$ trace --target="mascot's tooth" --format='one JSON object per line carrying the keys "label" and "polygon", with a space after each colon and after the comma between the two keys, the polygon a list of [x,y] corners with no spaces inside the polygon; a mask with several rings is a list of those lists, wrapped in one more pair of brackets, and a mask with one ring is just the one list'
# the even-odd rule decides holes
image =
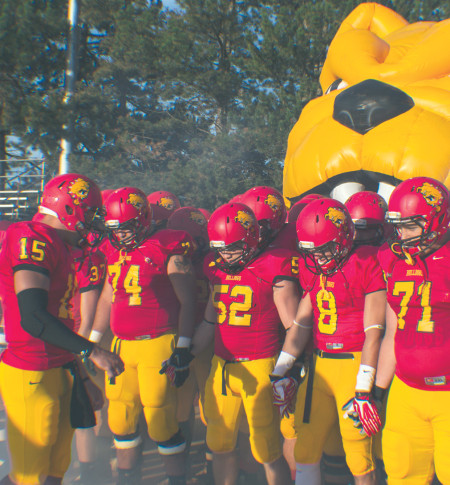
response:
{"label": "mascot's tooth", "polygon": [[358,192],[364,191],[365,189],[364,185],[356,182],[345,182],[334,187],[330,194],[331,198],[333,198],[343,203],[345,203],[348,198],[352,195]]}

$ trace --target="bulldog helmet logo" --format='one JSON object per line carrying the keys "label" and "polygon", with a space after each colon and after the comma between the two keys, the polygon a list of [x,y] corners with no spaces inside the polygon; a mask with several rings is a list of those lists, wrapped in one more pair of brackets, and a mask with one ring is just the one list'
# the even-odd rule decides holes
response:
{"label": "bulldog helmet logo", "polygon": [[235,221],[240,223],[245,229],[249,230],[252,228],[253,224],[253,220],[250,214],[240,210],[238,210],[237,214],[235,217]]}
{"label": "bulldog helmet logo", "polygon": [[161,197],[158,204],[159,205],[170,211],[171,211],[175,208],[175,204],[173,200],[171,198],[167,197]]}
{"label": "bulldog helmet logo", "polygon": [[344,213],[341,209],[333,207],[329,207],[326,216],[325,214],[325,219],[328,219],[338,228],[344,225],[346,219]]}
{"label": "bulldog helmet logo", "polygon": [[425,200],[430,206],[435,207],[437,212],[440,212],[441,206],[443,199],[443,195],[440,190],[436,187],[426,182],[423,185],[417,188],[417,192],[421,192]]}
{"label": "bulldog helmet logo", "polygon": [[273,211],[274,212],[279,212],[281,208],[281,202],[275,195],[269,194],[265,200],[265,204],[269,205],[269,206]]}
{"label": "bulldog helmet logo", "polygon": [[81,178],[77,178],[69,184],[69,192],[74,202],[74,204],[78,205],[88,196],[90,187],[89,183],[85,180]]}
{"label": "bulldog helmet logo", "polygon": [[190,219],[195,223],[201,226],[205,225],[206,224],[206,220],[204,216],[202,214],[195,212],[191,212],[190,215]]}
{"label": "bulldog helmet logo", "polygon": [[144,201],[143,200],[139,195],[132,193],[128,195],[127,203],[128,203],[132,205],[137,209],[141,209],[144,205]]}

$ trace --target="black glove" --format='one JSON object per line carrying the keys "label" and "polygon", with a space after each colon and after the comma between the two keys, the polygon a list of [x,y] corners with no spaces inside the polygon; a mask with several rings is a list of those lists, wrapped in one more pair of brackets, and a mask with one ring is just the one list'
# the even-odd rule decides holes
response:
{"label": "black glove", "polygon": [[189,375],[189,364],[194,358],[194,356],[187,347],[176,347],[169,359],[163,362],[160,370],[160,374],[166,374],[174,387],[181,387],[188,377]]}

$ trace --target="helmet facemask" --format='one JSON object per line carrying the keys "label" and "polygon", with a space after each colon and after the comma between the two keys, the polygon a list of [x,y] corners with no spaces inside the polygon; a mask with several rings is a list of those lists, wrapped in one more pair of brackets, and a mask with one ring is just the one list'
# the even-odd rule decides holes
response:
{"label": "helmet facemask", "polygon": [[[216,261],[216,266],[226,273],[233,274],[239,273],[245,267],[255,254],[256,248],[251,247],[250,245],[243,241],[237,241],[227,246],[221,245],[219,241],[211,241],[211,247],[214,248],[217,256]],[[232,261],[226,261],[221,254],[223,252],[236,251],[241,249],[241,254],[237,255]]]}
{"label": "helmet facemask", "polygon": [[[150,232],[150,228],[147,227],[140,224],[136,217],[123,223],[117,223],[117,221],[107,221],[106,225],[108,230],[108,236],[111,243],[114,248],[128,252],[140,246],[142,243],[148,236]],[[117,233],[122,232],[129,232],[129,235],[123,238],[119,238]]]}
{"label": "helmet facemask", "polygon": [[348,249],[341,250],[340,244],[334,241],[330,241],[318,247],[313,247],[313,243],[299,241],[299,248],[307,266],[310,271],[317,275],[329,276],[333,274],[342,267],[349,253]]}
{"label": "helmet facemask", "polygon": [[[423,253],[433,245],[439,239],[439,234],[435,231],[431,231],[426,227],[428,226],[426,217],[422,216],[416,216],[401,218],[397,213],[388,212],[386,217],[389,223],[393,224],[395,229],[392,237],[389,241],[389,245],[394,253],[409,259],[408,256],[417,256]],[[404,239],[401,238],[401,231],[398,226],[407,225],[413,225],[421,229],[420,235],[414,236]]]}
{"label": "helmet facemask", "polygon": [[[354,247],[365,245],[376,246],[381,246],[385,240],[385,233],[383,224],[371,224],[364,220],[360,221],[354,219],[355,229],[355,238],[353,243]],[[369,230],[371,232],[371,236],[367,236]],[[367,237],[360,237],[364,235]]]}

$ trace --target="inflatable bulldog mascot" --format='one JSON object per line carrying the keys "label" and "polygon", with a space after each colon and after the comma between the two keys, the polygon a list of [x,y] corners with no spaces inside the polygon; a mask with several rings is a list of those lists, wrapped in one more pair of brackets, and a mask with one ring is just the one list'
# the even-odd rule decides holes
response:
{"label": "inflatable bulldog mascot", "polygon": [[343,22],[332,42],[319,79],[324,95],[308,103],[290,134],[285,162],[283,188],[288,207],[310,192],[330,195],[344,201],[357,190],[375,190],[387,199],[394,187],[402,180],[416,176],[429,176],[444,182],[450,189],[450,21],[409,23],[393,11],[375,3],[366,3],[358,6]]}

